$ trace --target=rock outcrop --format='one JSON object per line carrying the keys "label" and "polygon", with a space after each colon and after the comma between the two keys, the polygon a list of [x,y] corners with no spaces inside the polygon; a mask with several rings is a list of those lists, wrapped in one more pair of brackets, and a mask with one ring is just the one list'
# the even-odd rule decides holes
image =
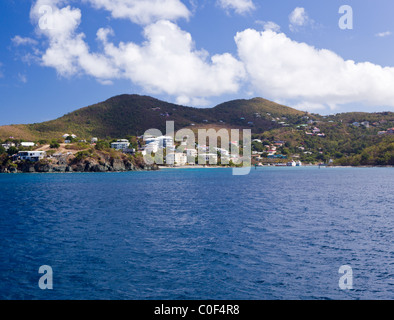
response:
{"label": "rock outcrop", "polygon": [[153,170],[158,170],[157,165],[143,165],[137,166],[128,159],[109,159],[98,161],[92,158],[89,158],[75,162],[75,159],[63,160],[65,159],[59,160],[54,159],[46,160],[42,160],[37,162],[21,161],[16,162],[11,165],[0,167],[0,173],[53,173],[76,172],[123,172],[130,171]]}

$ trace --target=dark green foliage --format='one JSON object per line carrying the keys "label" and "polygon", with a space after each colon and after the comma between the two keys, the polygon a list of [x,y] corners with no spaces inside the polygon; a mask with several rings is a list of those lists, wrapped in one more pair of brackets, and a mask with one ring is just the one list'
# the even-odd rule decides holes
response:
{"label": "dark green foliage", "polygon": [[52,141],[50,144],[50,148],[55,149],[59,148],[60,146],[60,144],[55,140],[56,141]]}
{"label": "dark green foliage", "polygon": [[15,154],[18,153],[19,150],[15,147],[11,146],[7,151],[8,155],[10,155],[10,156]]}
{"label": "dark green foliage", "polygon": [[110,148],[110,146],[109,142],[100,140],[100,141],[97,142],[95,148],[98,150],[105,150]]}

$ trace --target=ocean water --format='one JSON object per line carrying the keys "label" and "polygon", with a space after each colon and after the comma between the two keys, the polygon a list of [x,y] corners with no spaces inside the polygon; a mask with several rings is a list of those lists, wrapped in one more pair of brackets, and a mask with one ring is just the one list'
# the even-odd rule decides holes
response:
{"label": "ocean water", "polygon": [[[247,176],[233,176],[231,169],[168,169],[155,172],[45,174],[0,174],[0,299],[268,299],[394,299],[394,246],[393,241],[394,219],[394,168],[320,168],[315,167],[277,168],[255,168]],[[41,290],[37,284],[41,276],[38,272],[41,265],[50,265],[53,271],[53,290]],[[353,290],[343,290],[338,286],[341,275],[338,271],[342,265],[349,265],[353,272]]]}

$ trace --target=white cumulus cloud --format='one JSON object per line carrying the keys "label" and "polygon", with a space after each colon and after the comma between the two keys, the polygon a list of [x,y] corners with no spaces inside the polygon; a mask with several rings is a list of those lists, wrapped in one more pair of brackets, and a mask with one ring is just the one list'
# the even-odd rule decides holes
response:
{"label": "white cumulus cloud", "polygon": [[27,45],[36,45],[38,44],[37,40],[27,37],[22,37],[18,35],[17,35],[11,39],[12,43],[16,46]]}
{"label": "white cumulus cloud", "polygon": [[186,96],[192,101],[201,97],[216,96],[227,93],[234,93],[238,91],[240,81],[244,75],[243,65],[230,54],[226,53],[209,57],[208,53],[202,50],[196,50],[190,34],[182,30],[172,22],[163,20],[148,26],[144,29],[145,43],[141,45],[133,43],[120,43],[118,47],[111,43],[105,43],[105,53],[114,63],[123,76],[140,85],[150,92],[162,92],[176,96],[184,102]]}
{"label": "white cumulus cloud", "polygon": [[290,13],[289,18],[289,27],[292,32],[293,32],[297,31],[299,27],[305,26],[310,23],[311,23],[311,20],[308,15],[304,8],[300,7],[297,7]]}
{"label": "white cumulus cloud", "polygon": [[284,34],[271,31],[259,32],[252,29],[248,29],[242,32],[237,33],[235,39],[238,49],[239,57],[244,64],[248,74],[249,80],[256,92],[270,99],[290,101],[297,101],[302,104],[316,107],[324,105],[333,108],[339,105],[358,103],[368,106],[377,105],[394,107],[394,67],[383,67],[369,62],[357,63],[351,60],[346,60],[330,50],[318,49],[305,43],[300,43],[292,40]]}
{"label": "white cumulus cloud", "polygon": [[280,30],[280,26],[274,22],[272,21],[261,21],[259,20],[254,23],[256,23],[263,26],[264,31],[271,30],[277,32],[281,31]]}
{"label": "white cumulus cloud", "polygon": [[112,17],[128,19],[135,23],[145,25],[164,19],[173,21],[182,18],[188,19],[190,15],[190,12],[186,6],[179,0],[82,0],[88,2],[96,8],[99,9],[104,9],[111,12]]}
{"label": "white cumulus cloud", "polygon": [[385,31],[387,32],[381,32],[376,34],[375,36],[378,37],[386,37],[391,35],[392,33],[389,31]]}
{"label": "white cumulus cloud", "polygon": [[[102,43],[102,52],[92,52],[86,42],[84,33],[78,31],[82,16],[80,9],[68,6],[61,8],[53,6],[48,18],[53,22],[51,28],[38,31],[48,39],[48,46],[41,58],[41,63],[46,66],[55,68],[61,76],[70,76],[84,74],[94,77],[102,84],[110,84],[113,79],[127,79],[143,88],[146,92],[167,94],[175,97],[177,101],[188,102],[194,105],[208,104],[207,98],[224,94],[238,92],[240,86],[245,73],[242,63],[228,53],[210,56],[208,52],[196,49],[190,34],[182,30],[173,22],[166,20],[160,20],[154,23],[146,25],[143,33],[145,40],[141,45],[133,42],[122,42],[116,45],[110,41],[109,37],[115,34],[111,28],[100,28],[97,32],[97,40]],[[40,0],[32,10],[32,17],[36,21],[43,17],[36,14],[38,10],[37,5],[42,4]],[[61,3],[54,0],[57,5]]]}
{"label": "white cumulus cloud", "polygon": [[255,6],[252,0],[218,0],[218,2],[219,6],[226,10],[233,10],[237,13],[240,14],[244,14],[254,10]]}
{"label": "white cumulus cloud", "polygon": [[[81,21],[81,10],[69,6],[62,8],[58,8],[52,2],[51,11],[46,13],[46,17],[51,21],[47,28],[39,29],[39,32],[48,37],[49,45],[45,52],[41,58],[43,66],[54,67],[61,76],[70,76],[82,72],[100,79],[105,79],[115,77],[116,73],[109,60],[101,54],[90,53],[89,47],[84,39],[85,35],[76,31]],[[35,21],[42,19],[42,14],[39,13],[42,2],[39,0],[32,10],[32,16]]]}

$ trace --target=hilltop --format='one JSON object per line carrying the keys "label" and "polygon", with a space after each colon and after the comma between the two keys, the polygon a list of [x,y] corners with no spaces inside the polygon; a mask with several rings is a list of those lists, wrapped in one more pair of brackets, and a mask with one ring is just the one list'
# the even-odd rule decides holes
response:
{"label": "hilltop", "polygon": [[101,139],[114,138],[130,135],[142,135],[147,129],[156,128],[164,132],[166,121],[171,120],[175,122],[175,129],[208,125],[217,125],[228,128],[241,128],[250,127],[254,133],[267,131],[281,126],[272,121],[272,117],[284,117],[297,118],[301,117],[306,113],[260,98],[256,98],[249,100],[236,100],[224,103],[212,108],[195,108],[168,103],[148,96],[130,95],[120,95],[90,106],[76,110],[57,119],[40,123],[21,125],[0,126],[0,139],[6,139],[11,136],[17,139],[32,140],[60,138],[65,133],[75,134],[79,137],[87,139],[93,136]]}

